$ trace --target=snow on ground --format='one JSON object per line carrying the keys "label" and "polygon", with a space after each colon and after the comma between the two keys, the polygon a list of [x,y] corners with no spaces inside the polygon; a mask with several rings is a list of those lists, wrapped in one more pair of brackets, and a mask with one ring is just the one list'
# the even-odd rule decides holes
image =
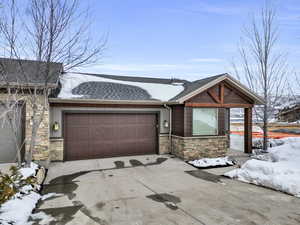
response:
{"label": "snow on ground", "polygon": [[281,191],[300,197],[300,138],[284,138],[284,144],[273,148],[269,148],[269,153],[262,155],[256,156],[257,159],[253,159],[246,162],[241,168],[235,169],[224,174],[226,176],[245,182],[263,186],[271,188],[277,190]]}
{"label": "snow on ground", "polygon": [[[32,214],[32,212],[35,208],[38,201],[40,200],[44,200],[51,197],[60,196],[60,194],[52,193],[42,196],[36,192],[40,189],[40,185],[25,185],[9,200],[4,203],[0,206],[0,225],[29,225],[33,223],[28,222],[29,218],[40,220],[38,224],[49,224],[49,221],[52,221],[54,219],[49,216],[41,214]],[[27,168],[23,168],[19,169],[19,173],[22,174],[22,179],[24,180],[31,176],[35,176],[39,167],[36,163],[31,163],[31,166]]]}
{"label": "snow on ground", "polygon": [[63,196],[63,194],[52,193],[48,193],[48,194],[42,196],[41,200],[46,200],[50,198],[55,197]]}
{"label": "snow on ground", "polygon": [[39,221],[38,224],[41,225],[48,225],[51,223],[49,222],[55,221],[57,220],[53,217],[44,213],[45,212],[39,212],[34,214],[33,214],[30,216],[33,220],[38,221]]}
{"label": "snow on ground", "polygon": [[29,178],[27,177],[33,176],[35,175],[37,170],[39,167],[38,165],[32,162],[31,163],[30,167],[24,167],[20,169],[19,170],[19,171],[22,175],[24,179]]}
{"label": "snow on ground", "polygon": [[233,161],[231,160],[227,157],[220,157],[216,158],[204,158],[197,160],[189,161],[188,163],[196,167],[203,168],[208,167],[219,166],[223,166],[234,165]]}
{"label": "snow on ground", "polygon": [[78,98],[85,97],[82,95],[76,95],[72,94],[72,90],[78,86],[82,83],[89,82],[104,82],[117,83],[126,85],[130,85],[139,87],[145,90],[150,94],[152,98],[163,101],[167,101],[177,95],[185,89],[182,85],[160,84],[156,83],[148,83],[136,82],[117,80],[100,77],[91,75],[71,73],[65,73],[61,78],[62,89],[57,97],[64,99],[74,98]]}
{"label": "snow on ground", "polygon": [[[235,124],[231,123],[230,126],[230,131],[244,131],[244,125]],[[259,126],[253,125],[252,128],[252,132],[258,132],[262,133],[263,131]]]}
{"label": "snow on ground", "polygon": [[236,150],[238,151],[242,151],[243,153],[244,149],[244,136],[242,136],[238,134],[230,134],[230,149]]}
{"label": "snow on ground", "polygon": [[[244,136],[242,136],[238,134],[230,134],[230,149],[231,149],[244,152]],[[277,139],[268,138],[268,146],[270,147],[274,147],[282,145],[286,143],[287,138]],[[260,149],[262,149],[263,142],[263,138],[253,138],[252,141],[252,145],[257,148]]]}
{"label": "snow on ground", "polygon": [[20,198],[14,198],[8,201],[1,205],[0,212],[0,224],[7,225],[11,224],[18,225],[26,225],[29,218],[39,199],[40,199],[40,195],[39,194],[35,192],[31,192],[30,194],[25,195]]}

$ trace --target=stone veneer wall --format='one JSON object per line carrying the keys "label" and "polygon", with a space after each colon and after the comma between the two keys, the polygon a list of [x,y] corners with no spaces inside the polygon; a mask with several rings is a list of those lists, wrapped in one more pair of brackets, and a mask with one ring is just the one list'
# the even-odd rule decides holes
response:
{"label": "stone veneer wall", "polygon": [[53,161],[63,161],[64,157],[64,142],[63,138],[50,138],[50,160]]}
{"label": "stone veneer wall", "polygon": [[228,144],[229,140],[227,136],[219,136],[187,137],[181,137],[172,135],[172,153],[178,157],[184,160],[193,160],[201,158],[208,158],[221,157],[226,156],[228,148]]}
{"label": "stone veneer wall", "polygon": [[[38,110],[39,116],[42,112],[42,105],[47,104],[46,106],[46,110],[44,113],[43,119],[40,125],[37,133],[36,144],[35,151],[34,149],[33,156],[33,160],[37,160],[41,161],[50,159],[49,158],[49,143],[50,145],[49,138],[50,124],[49,117],[49,106],[48,102],[45,104],[44,100],[43,96],[40,96],[38,100],[40,104],[40,106]],[[26,143],[25,147],[26,151],[30,148],[29,147],[31,137],[32,127],[32,123],[31,119],[33,111],[30,105],[31,104],[26,104],[26,126],[25,135]]]}
{"label": "stone veneer wall", "polygon": [[170,153],[170,143],[169,136],[167,135],[162,134],[164,135],[159,135],[159,154],[166,154]]}

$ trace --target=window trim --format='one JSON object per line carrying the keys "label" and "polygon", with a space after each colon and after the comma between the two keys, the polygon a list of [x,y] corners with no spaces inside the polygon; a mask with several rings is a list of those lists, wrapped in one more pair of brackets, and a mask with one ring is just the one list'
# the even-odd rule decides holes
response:
{"label": "window trim", "polygon": [[[193,107],[192,110],[191,115],[192,113],[192,120],[191,133],[193,137],[200,137],[209,136],[207,137],[219,136],[219,112],[218,108],[200,107],[202,108],[198,107]],[[216,130],[217,130],[216,134],[195,134],[193,133],[194,125],[194,109],[214,109],[216,112],[217,121],[216,126]]]}

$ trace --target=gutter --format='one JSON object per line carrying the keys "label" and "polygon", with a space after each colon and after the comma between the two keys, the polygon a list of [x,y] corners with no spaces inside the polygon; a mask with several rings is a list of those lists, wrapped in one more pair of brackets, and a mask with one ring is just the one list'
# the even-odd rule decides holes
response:
{"label": "gutter", "polygon": [[86,104],[100,104],[98,105],[105,104],[119,104],[138,105],[142,104],[145,105],[159,105],[163,106],[167,104],[169,105],[178,104],[180,103],[176,102],[171,102],[153,101],[147,101],[125,100],[110,100],[92,99],[79,99],[81,98],[73,99],[67,99],[53,98],[49,98],[49,103],[76,103],[81,104],[79,103]]}
{"label": "gutter", "polygon": [[169,142],[170,149],[171,154],[172,152],[172,144],[171,140],[172,130],[172,108],[170,107],[166,104],[164,104],[164,106],[169,112],[169,132],[168,137],[170,144]]}

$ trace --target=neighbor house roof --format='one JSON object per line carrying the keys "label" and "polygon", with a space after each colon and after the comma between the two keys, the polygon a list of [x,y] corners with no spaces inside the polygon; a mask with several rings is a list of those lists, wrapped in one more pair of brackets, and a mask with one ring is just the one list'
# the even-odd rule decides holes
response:
{"label": "neighbor house roof", "polygon": [[59,76],[63,71],[63,65],[60,63],[55,63],[53,62],[49,63],[49,73],[46,72],[47,67],[47,62],[28,60],[16,59],[4,58],[0,58],[0,85],[7,85],[7,84],[15,86],[15,85],[20,86],[42,86],[46,84],[51,87],[51,86],[55,87],[58,83]]}
{"label": "neighbor house roof", "polygon": [[227,74],[221,74],[194,81],[190,81],[179,79],[167,79],[157,78],[137,77],[119,76],[98,74],[76,73],[66,73],[61,76],[60,82],[61,84],[61,90],[56,98],[64,100],[68,99],[91,100],[95,101],[99,100],[108,101],[127,101],[166,102],[181,103],[222,81],[226,80],[237,88],[253,100],[255,104],[262,104],[263,100],[239,82]]}

